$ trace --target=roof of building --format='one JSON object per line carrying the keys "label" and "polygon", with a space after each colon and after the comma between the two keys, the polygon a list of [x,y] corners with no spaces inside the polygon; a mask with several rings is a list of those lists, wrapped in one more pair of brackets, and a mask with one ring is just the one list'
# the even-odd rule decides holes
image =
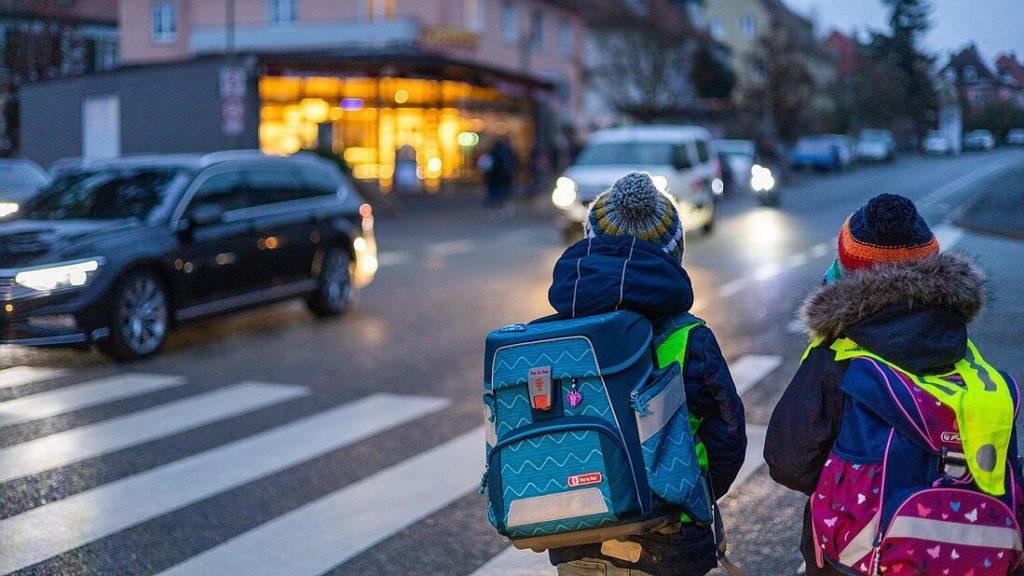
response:
{"label": "roof of building", "polygon": [[[978,50],[976,45],[972,43],[961,50],[956,54],[952,55],[948,64],[943,68],[944,70],[951,69],[955,70],[957,76],[956,80],[958,84],[996,84],[1000,83],[1000,79],[986,63]],[[965,79],[964,71],[969,66],[975,70],[975,78],[972,80]]]}

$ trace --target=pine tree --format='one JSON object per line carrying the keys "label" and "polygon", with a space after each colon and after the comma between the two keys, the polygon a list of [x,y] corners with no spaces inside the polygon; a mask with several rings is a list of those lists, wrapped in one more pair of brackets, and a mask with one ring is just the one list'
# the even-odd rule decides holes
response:
{"label": "pine tree", "polygon": [[931,26],[930,15],[933,8],[929,0],[883,0],[883,4],[890,9],[889,25],[890,35],[880,38],[879,47],[882,58],[892,61],[900,72],[903,95],[900,113],[913,120],[918,135],[922,134],[934,123],[938,102],[932,79],[931,71],[934,60],[920,48],[921,38]]}

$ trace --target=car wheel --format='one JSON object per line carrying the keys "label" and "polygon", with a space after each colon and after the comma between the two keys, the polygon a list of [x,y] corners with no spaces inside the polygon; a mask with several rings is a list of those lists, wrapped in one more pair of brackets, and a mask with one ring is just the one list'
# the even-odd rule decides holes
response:
{"label": "car wheel", "polygon": [[355,291],[352,274],[353,261],[347,251],[339,249],[333,249],[324,254],[320,269],[319,285],[315,292],[307,298],[307,306],[317,317],[333,317],[344,313],[350,308],[354,299]]}
{"label": "car wheel", "polygon": [[113,359],[120,361],[128,361],[142,359],[154,355],[160,351],[164,345],[169,327],[169,312],[167,295],[163,284],[153,271],[142,269],[130,273],[118,282],[113,292],[109,337],[99,344],[100,350]]}
{"label": "car wheel", "polygon": [[716,221],[717,211],[713,203],[711,206],[711,215],[708,221],[702,226],[701,230],[704,235],[709,235],[713,232],[715,225]]}

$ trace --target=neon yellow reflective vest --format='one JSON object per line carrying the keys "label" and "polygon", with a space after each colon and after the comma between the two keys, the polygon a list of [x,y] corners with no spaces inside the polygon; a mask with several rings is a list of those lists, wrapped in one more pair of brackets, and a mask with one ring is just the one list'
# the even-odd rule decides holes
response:
{"label": "neon yellow reflective vest", "polygon": [[[978,487],[983,491],[994,496],[1005,495],[1006,458],[1014,422],[1014,410],[1013,398],[1007,382],[999,372],[984,360],[973,343],[969,341],[966,357],[955,364],[953,371],[940,375],[918,376],[863,348],[850,339],[838,339],[831,346],[837,361],[863,357],[874,359],[905,375],[918,386],[955,413],[969,469]],[[951,376],[958,376],[963,385],[953,380]]]}

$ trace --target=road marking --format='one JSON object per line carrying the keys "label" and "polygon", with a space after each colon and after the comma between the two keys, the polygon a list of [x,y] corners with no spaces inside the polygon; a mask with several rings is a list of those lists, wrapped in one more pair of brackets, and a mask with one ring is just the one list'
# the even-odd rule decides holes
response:
{"label": "road marking", "polygon": [[927,208],[937,203],[941,202],[947,198],[962,191],[981,180],[1016,165],[1018,158],[1011,161],[995,164],[987,164],[961,177],[951,181],[939,188],[929,194],[918,203],[918,208]]}
{"label": "road marking", "polygon": [[53,416],[185,384],[182,377],[128,373],[10,400],[0,403],[0,427]]}
{"label": "road marking", "polygon": [[409,253],[402,251],[396,251],[392,252],[385,252],[378,255],[378,267],[386,267],[400,265],[408,263],[411,261]]}
{"label": "road marking", "polygon": [[723,298],[729,298],[737,294],[745,288],[749,282],[747,278],[739,277],[721,286],[718,291],[719,296]]}
{"label": "road marking", "polygon": [[764,425],[749,424],[745,427],[748,441],[744,463],[736,477],[732,486],[732,491],[741,486],[756,472],[765,464],[763,453],[767,429]]}
{"label": "road marking", "polygon": [[535,576],[546,573],[553,574],[555,570],[551,564],[547,553],[537,553],[530,550],[521,550],[509,545],[504,551],[497,555],[469,576]]}
{"label": "road marking", "polygon": [[483,466],[482,444],[483,432],[480,428],[285,514],[163,572],[161,576],[182,576],[198,574],[244,574],[248,576],[274,576],[285,574],[292,576],[319,575],[347,561],[368,548],[443,508],[473,490],[478,483]]}
{"label": "road marking", "polygon": [[802,252],[791,255],[787,261],[787,266],[790,268],[796,268],[800,267],[804,265],[808,262],[808,257],[806,253]]}
{"label": "road marking", "polygon": [[50,380],[60,376],[66,372],[63,370],[48,368],[21,366],[16,366],[0,370],[0,389],[10,388],[41,381]]}
{"label": "road marking", "polygon": [[427,247],[427,255],[433,257],[444,257],[462,254],[470,252],[476,249],[476,242],[469,240],[455,240],[451,241],[438,243]]}
{"label": "road marking", "polygon": [[960,228],[948,223],[944,223],[934,227],[933,231],[942,250],[946,251],[951,249],[964,237],[965,231]]}
{"label": "road marking", "polygon": [[742,395],[780,366],[783,360],[781,356],[773,355],[744,355],[729,366],[738,394]]}
{"label": "road marking", "polygon": [[788,333],[793,334],[801,334],[805,332],[805,325],[801,319],[797,318],[788,323],[786,329]]}
{"label": "road marking", "polygon": [[[39,507],[0,521],[0,573],[13,572],[151,519],[344,447],[446,407],[449,400],[388,394],[375,394],[370,396],[252,436]],[[363,507],[373,507],[372,516],[383,512],[396,494],[384,494],[379,500],[362,502]],[[315,526],[317,537],[334,532],[336,525]],[[478,466],[479,475],[480,450],[469,451]],[[450,475],[453,471],[439,466],[435,474]],[[477,447],[482,436],[477,432]],[[303,542],[310,543],[308,532]]]}
{"label": "road marking", "polygon": [[305,387],[248,382],[234,385],[114,419],[57,433],[0,450],[0,482],[45,471],[144,443],[309,394],[309,389]]}
{"label": "road marking", "polygon": [[816,258],[820,258],[826,256],[832,252],[832,248],[829,244],[825,243],[821,243],[814,246],[810,249],[810,253],[811,257]]}

